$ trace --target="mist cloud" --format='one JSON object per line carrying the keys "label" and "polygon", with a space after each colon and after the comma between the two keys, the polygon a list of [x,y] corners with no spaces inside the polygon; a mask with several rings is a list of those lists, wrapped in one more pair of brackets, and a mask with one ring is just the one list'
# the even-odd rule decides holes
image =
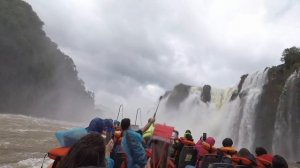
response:
{"label": "mist cloud", "polygon": [[44,29],[50,38],[58,44],[61,50],[73,58],[78,69],[80,77],[85,81],[88,88],[96,93],[96,103],[117,110],[119,104],[126,104],[131,111],[139,107],[151,108],[155,103],[159,95],[172,88],[179,83],[184,83],[198,86],[209,84],[215,87],[227,87],[237,84],[241,75],[263,69],[267,66],[272,66],[280,63],[280,55],[284,48],[300,45],[300,23],[298,18],[300,14],[300,2],[295,0],[282,1],[278,0],[259,0],[247,1],[235,0],[221,1],[213,0],[191,1],[140,1],[136,0],[122,1],[106,0],[102,1],[92,0],[78,0],[74,1],[60,0],[43,1],[37,0],[27,0],[45,23]]}

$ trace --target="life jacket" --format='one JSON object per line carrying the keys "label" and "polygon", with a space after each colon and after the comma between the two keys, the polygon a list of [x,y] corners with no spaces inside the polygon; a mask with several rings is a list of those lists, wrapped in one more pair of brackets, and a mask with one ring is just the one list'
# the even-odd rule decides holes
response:
{"label": "life jacket", "polygon": [[237,151],[232,147],[220,147],[222,148],[218,148],[218,150],[225,154],[227,157],[231,157],[237,153]]}
{"label": "life jacket", "polygon": [[197,156],[196,165],[199,165],[202,158],[207,154],[216,154],[217,150],[218,149],[208,143],[204,141],[200,141],[200,139],[195,146],[195,150],[196,149],[198,153]]}
{"label": "life jacket", "polygon": [[268,160],[262,157],[258,157],[260,156],[256,157],[256,159],[257,163],[261,163],[264,167],[271,167],[272,164],[273,163]]}
{"label": "life jacket", "polygon": [[122,134],[121,130],[115,130],[114,133],[114,142],[118,144],[120,144],[122,139]]}
{"label": "life jacket", "polygon": [[59,163],[63,157],[67,154],[70,148],[68,147],[59,147],[61,148],[56,148],[52,149],[49,151],[48,152],[48,156],[49,158],[54,160],[54,163],[52,164],[52,168],[56,168]]}
{"label": "life jacket", "polygon": [[256,157],[267,161],[271,163],[272,163],[273,156],[270,154],[264,154]]}
{"label": "life jacket", "polygon": [[256,162],[257,166],[256,164],[255,168],[271,168],[271,164],[269,164],[266,162],[260,160],[256,158]]}
{"label": "life jacket", "polygon": [[215,147],[211,145],[206,142],[202,142],[202,146],[207,152],[211,154],[211,153],[215,153],[217,151],[217,147],[216,149]]}
{"label": "life jacket", "polygon": [[252,161],[244,157],[240,157],[235,156],[231,157],[231,161],[236,165],[238,165],[251,166],[252,165]]}
{"label": "life jacket", "polygon": [[195,143],[194,142],[183,137],[180,137],[179,140],[184,146],[195,146]]}

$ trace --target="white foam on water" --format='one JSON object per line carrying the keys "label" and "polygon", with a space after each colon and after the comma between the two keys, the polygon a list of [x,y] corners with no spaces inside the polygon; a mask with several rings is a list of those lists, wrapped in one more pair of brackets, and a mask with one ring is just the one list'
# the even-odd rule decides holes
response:
{"label": "white foam on water", "polygon": [[[36,168],[40,168],[42,164],[43,160],[43,158],[28,158],[30,159],[23,160],[18,162],[17,165],[22,167],[26,167],[30,168],[28,167]],[[52,163],[54,161],[49,159],[46,160],[45,158],[44,167],[46,167]]]}
{"label": "white foam on water", "polygon": [[[3,165],[0,166],[0,168],[41,168],[42,162],[43,162],[43,158],[27,158],[29,159],[22,160],[16,163],[11,163]],[[44,168],[47,168],[47,166],[53,163],[53,160],[46,158],[43,165]]]}
{"label": "white foam on water", "polygon": [[64,121],[48,119],[46,118],[40,118],[28,116],[23,115],[19,114],[0,114],[0,118],[3,119],[11,120],[12,118],[14,121],[19,120],[23,120],[27,122],[41,126],[47,126],[52,125],[61,126],[67,129],[67,128],[79,126],[82,126],[86,123],[74,122]]}

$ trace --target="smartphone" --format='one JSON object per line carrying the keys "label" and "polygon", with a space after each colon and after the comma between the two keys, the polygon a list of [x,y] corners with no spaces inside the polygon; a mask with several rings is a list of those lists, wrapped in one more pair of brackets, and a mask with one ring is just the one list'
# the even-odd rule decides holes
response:
{"label": "smartphone", "polygon": [[203,134],[202,138],[203,136],[203,141],[206,141],[207,135],[206,133],[203,133]]}

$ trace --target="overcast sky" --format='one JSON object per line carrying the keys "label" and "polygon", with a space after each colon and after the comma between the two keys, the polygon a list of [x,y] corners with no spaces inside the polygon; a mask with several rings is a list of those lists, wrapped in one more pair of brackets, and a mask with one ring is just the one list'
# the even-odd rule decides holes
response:
{"label": "overcast sky", "polygon": [[72,58],[77,66],[80,78],[84,80],[87,88],[95,93],[97,104],[117,111],[119,105],[123,103],[125,108],[134,109],[141,107],[147,110],[155,105],[157,98],[167,90],[172,89],[178,82],[198,86],[209,84],[214,87],[222,88],[234,86],[238,83],[241,75],[247,73],[252,73],[258,70],[262,70],[266,67],[280,64],[280,57],[283,50],[288,47],[295,46],[300,46],[300,0],[294,0],[181,0],[74,0],[27,0],[45,24],[44,29],[49,37],[58,44],[60,49]]}

